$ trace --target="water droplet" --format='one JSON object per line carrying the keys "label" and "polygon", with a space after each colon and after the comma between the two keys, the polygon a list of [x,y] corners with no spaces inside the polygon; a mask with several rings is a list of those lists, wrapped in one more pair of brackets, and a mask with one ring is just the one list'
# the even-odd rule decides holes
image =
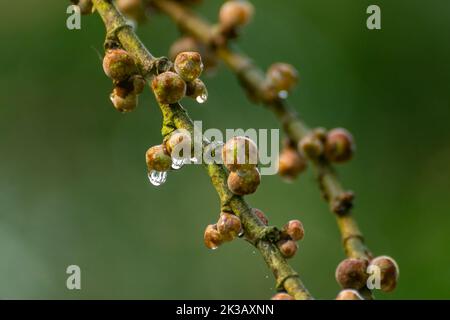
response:
{"label": "water droplet", "polygon": [[267,279],[270,277],[267,275],[264,277]]}
{"label": "water droplet", "polygon": [[214,246],[216,247],[211,247],[211,250],[215,250],[218,249],[218,246]]}
{"label": "water droplet", "polygon": [[206,89],[207,88],[205,88],[202,93],[198,96],[196,97],[196,101],[200,104],[202,104],[206,102],[208,98],[208,93]]}
{"label": "water droplet", "polygon": [[153,170],[148,173],[148,175],[149,181],[155,186],[159,186],[166,182],[167,176],[167,172],[162,172]]}
{"label": "water droplet", "polygon": [[179,159],[174,157],[173,159],[172,157],[172,168],[175,170],[181,169],[184,165],[186,162],[186,160],[184,159]]}
{"label": "water droplet", "polygon": [[238,237],[242,237],[244,235],[244,231],[242,228],[238,234]]}
{"label": "water droplet", "polygon": [[285,90],[280,91],[278,93],[278,97],[281,99],[287,99],[288,97],[288,92]]}

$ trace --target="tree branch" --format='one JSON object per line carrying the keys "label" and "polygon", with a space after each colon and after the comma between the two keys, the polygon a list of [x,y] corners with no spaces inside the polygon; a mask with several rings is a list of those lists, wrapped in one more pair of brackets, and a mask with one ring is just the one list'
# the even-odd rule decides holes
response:
{"label": "tree branch", "polygon": [[[274,113],[281,123],[286,134],[292,142],[297,143],[310,132],[308,126],[300,119],[295,111],[281,98],[268,97],[264,84],[265,76],[264,72],[253,63],[251,59],[243,54],[234,51],[227,45],[217,46],[218,43],[226,43],[217,39],[219,35],[213,25],[194,14],[191,10],[183,5],[170,0],[150,0],[151,4],[169,17],[185,32],[204,44],[214,49],[216,53],[237,76],[250,97],[257,102],[263,103]],[[322,160],[313,162],[318,182],[324,197],[327,201],[331,211],[335,213],[345,252],[348,257],[369,259],[371,254],[364,242],[363,236],[350,212],[352,204],[347,192],[341,185],[333,167],[329,162]]]}
{"label": "tree branch", "polygon": [[[203,164],[220,198],[222,208],[227,206],[241,219],[246,239],[258,249],[275,276],[278,290],[284,289],[293,297],[300,300],[313,299],[302,283],[298,275],[281,254],[274,241],[279,235],[277,228],[264,226],[254,214],[249,206],[242,197],[234,195],[227,187],[227,174],[222,165],[212,164]],[[103,20],[107,31],[107,39],[117,39],[120,43],[133,57],[144,76],[149,79],[162,68],[160,63],[167,60],[153,57],[135,34],[131,28],[127,26],[125,20],[109,0],[92,0],[97,11]],[[194,129],[193,122],[179,103],[170,105],[160,104],[161,111],[163,115],[163,135],[169,135],[173,130],[183,128],[193,134]],[[207,141],[203,141],[204,146]]]}

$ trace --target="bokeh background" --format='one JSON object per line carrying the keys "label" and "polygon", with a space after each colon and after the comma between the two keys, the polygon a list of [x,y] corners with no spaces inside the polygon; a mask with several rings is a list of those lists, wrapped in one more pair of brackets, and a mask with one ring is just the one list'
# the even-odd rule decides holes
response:
{"label": "bokeh background", "polygon": [[[219,210],[218,199],[203,168],[190,166],[169,175],[167,183],[157,189],[147,181],[144,154],[149,146],[160,143],[161,115],[149,90],[141,98],[138,110],[124,116],[113,109],[108,98],[112,83],[103,74],[100,57],[105,29],[97,15],[83,17],[81,31],[68,31],[65,26],[68,1],[37,1],[3,2],[0,13],[0,298],[102,299],[107,298],[172,299],[268,299],[273,293],[273,279],[259,254],[243,241],[235,241],[211,253],[202,245],[205,225],[216,221]],[[379,299],[450,298],[450,41],[450,2],[445,0],[419,1],[287,0],[281,1],[257,0],[255,21],[246,28],[238,44],[264,69],[277,60],[295,64],[301,75],[301,83],[289,100],[311,126],[345,127],[353,132],[357,142],[357,155],[351,163],[340,166],[339,171],[346,187],[356,191],[357,197],[354,213],[373,253],[395,256],[401,268],[399,287],[393,294],[375,293]],[[267,213],[272,224],[282,225],[291,218],[302,219],[306,229],[306,237],[292,263],[314,296],[323,299],[334,298],[339,289],[333,277],[335,267],[344,257],[335,221],[321,197],[310,170],[293,184],[287,184],[276,176],[265,176],[258,192],[247,200]],[[270,112],[249,102],[232,74],[222,66],[214,77],[205,78],[210,95],[207,105],[184,102],[194,120],[203,120],[205,128],[277,128],[278,124]],[[155,16],[137,31],[154,55],[164,55],[179,32],[165,16]],[[382,9],[382,31],[369,31],[366,27],[366,7],[375,2]],[[66,287],[66,267],[71,264],[80,265],[82,272],[82,291],[69,291]],[[214,21],[221,1],[207,1],[197,10]]]}

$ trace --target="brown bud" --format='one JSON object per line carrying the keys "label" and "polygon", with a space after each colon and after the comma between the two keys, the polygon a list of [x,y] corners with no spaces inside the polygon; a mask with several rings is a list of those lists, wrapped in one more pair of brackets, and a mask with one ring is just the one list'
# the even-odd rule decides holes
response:
{"label": "brown bud", "polygon": [[224,30],[228,30],[237,28],[246,25],[251,19],[253,15],[254,11],[254,7],[250,2],[243,0],[231,0],[227,1],[221,6],[219,14],[219,22],[221,26]]}
{"label": "brown bud", "polygon": [[269,86],[277,91],[289,91],[297,84],[298,80],[298,73],[296,69],[292,65],[284,63],[274,63],[268,68],[266,75],[266,79]]}
{"label": "brown bud", "polygon": [[280,240],[277,244],[280,251],[283,256],[288,259],[293,257],[295,254],[298,248],[297,244],[295,241],[291,240]]}
{"label": "brown bud", "polygon": [[146,155],[146,160],[147,166],[149,171],[153,170],[162,172],[170,170],[172,163],[172,159],[167,153],[166,148],[162,145],[158,145],[152,147],[147,150]]}
{"label": "brown bud", "polygon": [[179,53],[184,52],[197,52],[201,55],[205,70],[212,69],[218,64],[217,57],[213,51],[208,47],[200,43],[191,37],[182,37],[175,41],[172,45],[169,52],[169,57],[173,62]]}
{"label": "brown bud", "polygon": [[135,94],[131,93],[125,94],[123,88],[119,87],[115,87],[112,92],[110,96],[110,99],[114,106],[117,111],[124,113],[129,112],[135,109],[137,105],[138,101],[138,97]]}
{"label": "brown bud", "polygon": [[397,263],[391,257],[385,256],[375,257],[370,263],[370,266],[377,266],[380,270],[380,274],[381,278],[380,280],[381,290],[385,292],[389,292],[393,291],[396,287],[399,275],[399,269]]}
{"label": "brown bud", "polygon": [[344,162],[349,160],[352,158],[355,148],[355,146],[352,135],[345,129],[341,128],[332,129],[328,134],[325,145],[325,154],[328,160],[334,162]]}
{"label": "brown bud", "polygon": [[298,151],[291,147],[287,145],[282,151],[280,155],[279,162],[279,167],[278,171],[279,175],[285,178],[290,180],[295,179],[298,175],[306,169],[306,159]]}
{"label": "brown bud", "polygon": [[251,169],[234,171],[229,174],[227,182],[229,190],[237,195],[246,195],[254,193],[257,189],[260,183],[261,179],[260,174],[257,168],[253,168]]}
{"label": "brown bud", "polygon": [[365,286],[368,278],[368,274],[366,272],[368,264],[368,260],[349,258],[342,261],[337,267],[335,276],[337,281],[341,286],[343,288],[349,288],[359,290]]}
{"label": "brown bud", "polygon": [[156,97],[160,103],[167,104],[172,104],[177,102],[182,99],[185,95],[186,91],[186,84],[179,75],[173,72],[168,71],[160,74],[153,79],[152,83],[152,87]]}
{"label": "brown bud", "polygon": [[80,9],[80,13],[83,15],[91,14],[93,10],[93,5],[92,0],[78,0],[80,1],[76,1]]}
{"label": "brown bud", "polygon": [[258,150],[256,144],[252,140],[247,137],[242,136],[238,136],[231,139],[223,146],[222,153],[222,158],[223,162],[227,169],[231,171],[252,169],[256,167],[258,160]]}
{"label": "brown bud", "polygon": [[280,292],[276,294],[270,299],[273,300],[295,300],[292,296],[287,293],[283,292]]}
{"label": "brown bud", "polygon": [[319,138],[316,135],[312,134],[308,134],[308,135],[301,139],[300,143],[299,144],[299,148],[305,156],[309,158],[310,159],[317,159],[323,154],[324,148],[323,144]]}
{"label": "brown bud", "polygon": [[132,82],[133,88],[133,92],[136,94],[141,94],[143,91],[145,87],[146,83],[145,79],[140,75],[135,75],[131,77],[130,81]]}
{"label": "brown bud", "polygon": [[235,215],[230,213],[222,212],[224,213],[221,213],[220,217],[217,223],[217,229],[221,235],[224,241],[230,241],[234,239],[238,236],[242,229],[242,227],[240,219]]}
{"label": "brown bud", "polygon": [[187,83],[186,96],[190,97],[194,99],[199,103],[205,103],[208,97],[208,92],[206,86],[203,82],[203,81],[199,79],[196,79],[192,81]]}
{"label": "brown bud", "polygon": [[116,6],[119,10],[122,13],[129,18],[136,21],[143,21],[145,18],[145,9],[144,5],[143,0],[116,0]]}
{"label": "brown bud", "polygon": [[106,75],[112,79],[119,82],[122,81],[127,80],[130,76],[136,72],[136,66],[132,57],[129,55],[127,51],[120,49],[110,49],[106,51],[103,61],[103,68]]}
{"label": "brown bud", "polygon": [[336,298],[336,300],[364,300],[360,294],[359,295],[358,291],[351,289],[345,289],[341,291],[340,291]]}
{"label": "brown bud", "polygon": [[[178,159],[185,159],[190,158],[192,149],[192,141],[191,137],[189,133],[185,131],[176,131],[169,136],[169,137],[165,142],[165,146],[169,155]],[[186,150],[186,154],[184,154]]]}
{"label": "brown bud", "polygon": [[203,65],[201,57],[198,52],[182,52],[177,55],[174,64],[174,69],[180,76],[184,81],[189,82],[199,78],[203,70]]}
{"label": "brown bud", "polygon": [[302,223],[298,220],[291,220],[284,226],[283,230],[291,239],[295,241],[299,241],[303,239],[304,235],[304,229]]}
{"label": "brown bud", "polygon": [[257,216],[258,218],[263,224],[267,226],[269,223],[268,219],[264,213],[260,210],[256,208],[252,208],[252,210],[253,214]]}
{"label": "brown bud", "polygon": [[222,237],[217,229],[217,226],[214,224],[209,224],[205,230],[204,235],[204,242],[207,248],[212,249],[216,249],[221,245],[223,241]]}

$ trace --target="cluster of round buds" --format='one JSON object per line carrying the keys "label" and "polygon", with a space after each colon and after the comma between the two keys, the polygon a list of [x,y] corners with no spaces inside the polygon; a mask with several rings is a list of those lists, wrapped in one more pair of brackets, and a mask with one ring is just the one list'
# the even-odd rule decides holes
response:
{"label": "cluster of round buds", "polygon": [[128,18],[138,22],[140,22],[144,21],[146,17],[145,6],[144,1],[142,0],[116,0],[116,6],[118,10]]}
{"label": "cluster of round buds", "polygon": [[283,148],[280,154],[279,159],[279,165],[278,174],[285,179],[289,181],[294,180],[299,174],[305,170],[307,165],[306,160],[302,154],[295,148],[288,143]]}
{"label": "cluster of round buds", "polygon": [[246,195],[254,193],[260,184],[261,178],[259,171],[257,168],[258,158],[258,150],[256,145],[249,137],[238,136],[231,139],[223,146],[222,153],[222,159],[224,164],[230,172],[227,183],[230,190],[237,195]]}
{"label": "cluster of round buds", "polygon": [[106,52],[103,60],[103,67],[105,74],[113,80],[114,87],[110,97],[113,104],[116,109],[121,112],[128,112],[133,110],[137,106],[138,100],[138,96],[144,89],[146,82],[142,76],[138,74],[136,65],[132,57],[127,51],[117,48],[106,50]]}
{"label": "cluster of round buds", "polygon": [[269,99],[283,98],[287,98],[288,93],[294,88],[298,81],[298,73],[296,69],[292,65],[285,63],[273,63],[269,68],[266,73],[266,77],[265,82],[266,87],[267,95]]}
{"label": "cluster of round buds", "polygon": [[281,234],[281,238],[278,242],[277,245],[280,251],[285,258],[292,258],[295,254],[297,252],[298,246],[296,242],[302,240],[304,236],[304,229],[302,223],[298,220],[290,220],[283,228]]}
{"label": "cluster of round buds", "polygon": [[205,85],[199,78],[203,70],[203,64],[201,56],[198,52],[190,51],[188,52],[182,52],[177,55],[174,62],[174,71],[168,71],[160,74],[153,79],[152,86],[154,92],[159,102],[165,104],[172,104],[177,102],[187,95],[188,96],[196,99],[200,103],[206,102],[207,96],[207,90]]}
{"label": "cluster of round buds", "polygon": [[280,292],[276,294],[270,299],[273,300],[295,300],[292,296],[285,292]]}
{"label": "cluster of round buds", "polygon": [[249,23],[254,13],[254,7],[249,1],[245,0],[229,0],[224,3],[221,7],[219,13],[219,25],[222,33],[227,34],[233,34],[236,30],[245,25]]}
{"label": "cluster of round buds", "polygon": [[369,275],[367,274],[368,261],[364,259],[348,258],[340,263],[337,268],[335,273],[336,279],[338,283],[342,288],[359,290],[365,286]]}
{"label": "cluster of round buds", "polygon": [[93,12],[93,5],[92,0],[71,0],[71,2],[79,7],[80,11],[81,14],[85,15],[89,14]]}
{"label": "cluster of round buds", "polygon": [[333,129],[327,132],[324,128],[318,128],[303,138],[299,144],[299,148],[308,158],[316,160],[320,157],[324,156],[328,161],[338,163],[346,162],[352,158],[355,148],[353,137],[346,129],[338,128]]}
{"label": "cluster of round buds", "polygon": [[399,269],[397,263],[391,257],[385,256],[380,256],[375,258],[370,261],[369,268],[374,266],[379,268],[380,274],[380,289],[385,292],[389,292],[393,291],[396,287],[399,275]]}
{"label": "cluster of round buds", "polygon": [[206,246],[210,249],[215,249],[219,247],[222,243],[231,241],[240,235],[242,231],[242,227],[240,219],[235,215],[231,213],[222,212],[217,223],[215,224],[208,225],[205,231],[204,236],[204,242]]}
{"label": "cluster of round buds", "polygon": [[360,295],[358,291],[351,289],[345,289],[340,291],[336,298],[336,300],[364,300],[362,296]]}

